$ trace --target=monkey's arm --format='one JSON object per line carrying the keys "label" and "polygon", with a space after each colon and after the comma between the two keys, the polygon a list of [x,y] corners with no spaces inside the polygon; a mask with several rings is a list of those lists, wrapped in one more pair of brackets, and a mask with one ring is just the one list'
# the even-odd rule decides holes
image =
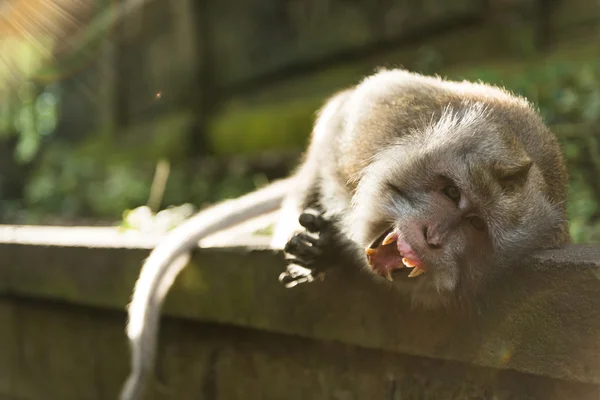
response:
{"label": "monkey's arm", "polygon": [[280,275],[280,281],[289,288],[305,282],[312,282],[317,276],[322,277],[325,270],[334,265],[356,263],[354,255],[347,251],[352,245],[340,232],[340,216],[349,206],[350,196],[346,186],[346,180],[341,178],[338,170],[339,154],[336,150],[338,145],[337,138],[344,129],[347,102],[354,90],[348,88],[331,97],[320,111],[314,128],[311,142],[305,161],[297,175],[297,185],[299,189],[294,196],[289,197],[290,202],[283,207],[292,217],[285,220],[294,220],[295,224],[289,229],[281,228],[272,242],[283,248],[287,265],[286,271]]}

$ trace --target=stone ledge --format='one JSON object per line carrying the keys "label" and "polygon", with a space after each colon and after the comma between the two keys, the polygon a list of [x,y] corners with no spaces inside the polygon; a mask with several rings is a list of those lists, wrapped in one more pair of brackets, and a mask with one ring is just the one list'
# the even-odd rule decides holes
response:
{"label": "stone ledge", "polygon": [[[469,317],[461,311],[411,311],[398,295],[373,282],[361,271],[333,270],[325,281],[286,290],[276,281],[282,266],[280,255],[276,252],[255,247],[216,248],[199,249],[176,283],[165,306],[165,313],[171,316],[214,323],[221,323],[351,345],[437,359],[459,361],[478,366],[492,367],[587,383],[600,384],[600,246],[576,245],[559,250],[540,252],[515,270],[489,292],[488,301]],[[109,228],[26,228],[0,227],[0,294],[12,294],[25,297],[55,299],[85,306],[124,310],[143,260],[157,239],[132,235],[126,240]],[[40,240],[17,240],[25,236],[6,233],[16,230],[38,231]],[[74,243],[55,243],[59,237],[72,238]],[[95,245],[92,239],[96,234],[100,238]]]}

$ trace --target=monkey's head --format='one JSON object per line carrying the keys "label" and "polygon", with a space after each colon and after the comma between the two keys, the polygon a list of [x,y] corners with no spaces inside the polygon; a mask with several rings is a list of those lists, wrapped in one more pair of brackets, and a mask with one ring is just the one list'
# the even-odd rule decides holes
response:
{"label": "monkey's head", "polygon": [[344,219],[353,240],[365,249],[364,262],[372,272],[411,295],[413,302],[433,306],[467,298],[477,293],[485,284],[534,250],[554,247],[568,241],[564,203],[566,177],[559,148],[546,128],[525,109],[521,120],[518,112],[512,112],[508,121],[503,113],[483,103],[464,104],[460,107],[444,109],[436,120],[398,135],[373,155],[358,181],[350,213]]}

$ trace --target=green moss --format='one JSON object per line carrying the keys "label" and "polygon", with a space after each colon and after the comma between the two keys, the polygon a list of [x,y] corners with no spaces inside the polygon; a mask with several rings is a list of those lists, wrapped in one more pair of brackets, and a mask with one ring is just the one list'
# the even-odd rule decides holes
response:
{"label": "green moss", "polygon": [[230,106],[213,120],[210,131],[210,138],[213,149],[217,154],[224,155],[249,153],[261,151],[268,149],[287,149],[305,146],[308,137],[312,129],[316,111],[324,101],[319,98],[308,98],[310,99],[284,101],[274,104],[268,104],[260,106]]}
{"label": "green moss", "polygon": [[[304,146],[313,124],[316,112],[331,93],[359,81],[369,70],[365,66],[358,65],[332,69],[301,79],[294,79],[244,99],[233,99],[221,113],[214,118],[210,131],[210,138],[217,154],[230,154],[249,153],[263,150]],[[466,66],[459,68],[442,68],[439,73],[452,79],[478,80],[503,86],[526,97],[538,105],[548,124],[597,120],[600,116],[600,64],[595,60],[581,60],[582,53],[574,53],[580,56],[570,60],[575,54],[570,50],[542,57],[530,57],[525,60]]]}

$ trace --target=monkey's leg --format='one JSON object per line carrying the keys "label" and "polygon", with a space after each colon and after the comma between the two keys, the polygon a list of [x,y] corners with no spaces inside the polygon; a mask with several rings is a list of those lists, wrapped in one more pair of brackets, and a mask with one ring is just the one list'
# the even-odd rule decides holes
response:
{"label": "monkey's leg", "polygon": [[333,255],[336,253],[332,225],[317,212],[311,209],[306,209],[299,217],[298,222],[304,229],[297,233],[285,244],[284,253],[287,266],[286,271],[280,275],[279,279],[288,289],[301,283],[314,281],[315,277],[322,277],[323,273],[333,259]]}

